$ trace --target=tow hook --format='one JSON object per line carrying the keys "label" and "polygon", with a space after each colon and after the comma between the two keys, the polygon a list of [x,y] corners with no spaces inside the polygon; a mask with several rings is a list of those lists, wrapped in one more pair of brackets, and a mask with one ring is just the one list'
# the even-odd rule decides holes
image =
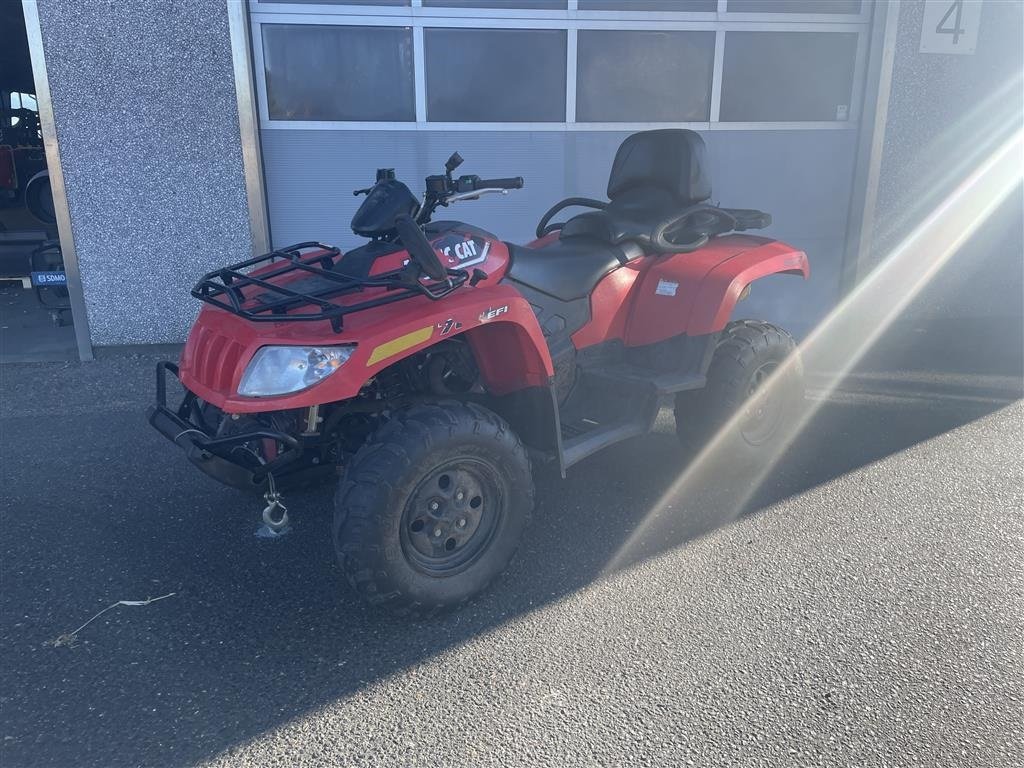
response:
{"label": "tow hook", "polygon": [[264,526],[257,530],[256,536],[263,538],[271,538],[283,535],[289,530],[289,518],[287,508],[283,503],[281,494],[276,490],[273,475],[267,473],[268,489],[264,494],[264,499],[267,503],[262,512],[262,519]]}

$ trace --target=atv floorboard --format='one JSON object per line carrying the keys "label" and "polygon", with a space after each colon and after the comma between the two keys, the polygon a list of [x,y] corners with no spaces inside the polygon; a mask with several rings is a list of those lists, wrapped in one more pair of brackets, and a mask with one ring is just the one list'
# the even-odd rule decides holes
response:
{"label": "atv floorboard", "polygon": [[649,428],[649,418],[645,415],[637,414],[635,418],[625,418],[602,424],[596,424],[584,430],[579,423],[562,425],[562,455],[563,467],[567,468],[610,445],[629,438],[645,434]]}
{"label": "atv floorboard", "polygon": [[663,396],[704,386],[705,376],[688,371],[663,372],[618,361],[611,364],[581,368],[578,388],[567,403],[561,417],[562,451],[562,466],[567,468],[610,445],[632,437],[643,435],[649,431]]}
{"label": "atv floorboard", "polygon": [[658,394],[671,394],[682,391],[702,388],[706,382],[706,376],[690,371],[680,371],[661,372],[625,363],[618,363],[613,365],[584,370],[586,375],[611,383],[620,383],[634,386],[646,384],[652,386]]}

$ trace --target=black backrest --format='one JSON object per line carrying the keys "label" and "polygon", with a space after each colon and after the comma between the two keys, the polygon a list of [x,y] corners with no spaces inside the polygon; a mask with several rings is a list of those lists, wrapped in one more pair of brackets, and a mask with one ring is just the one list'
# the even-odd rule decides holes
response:
{"label": "black backrest", "polygon": [[707,166],[704,140],[697,132],[685,129],[660,129],[635,133],[624,140],[616,154],[609,180],[607,192],[610,200],[614,201],[631,190],[656,187],[672,193],[683,206],[690,205],[709,199],[711,195],[711,186]]}

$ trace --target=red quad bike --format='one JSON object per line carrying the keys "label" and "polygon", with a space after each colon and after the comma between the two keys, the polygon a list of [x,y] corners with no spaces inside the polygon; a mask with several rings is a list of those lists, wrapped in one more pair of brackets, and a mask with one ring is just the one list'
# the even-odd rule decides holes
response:
{"label": "red quad bike", "polygon": [[[628,136],[614,158],[605,201],[571,197],[553,206],[538,224],[536,241],[519,247],[462,221],[431,221],[437,207],[523,187],[523,178],[489,179],[451,174],[463,160],[454,153],[441,175],[429,176],[422,203],[387,169],[382,169],[352,221],[352,230],[370,242],[346,253],[316,242],[301,243],[209,273],[191,291],[204,304],[178,364],[158,364],[156,401],[148,420],[204,472],[229,485],[266,492],[264,520],[271,528],[285,525],[279,490],[318,475],[338,479],[332,536],[338,561],[355,590],[369,603],[422,613],[460,604],[487,586],[509,563],[535,503],[530,460],[556,462],[562,472],[600,449],[651,430],[661,406],[674,405],[678,434],[697,446],[739,410],[744,413],[731,447],[738,461],[764,450],[799,406],[803,391],[799,366],[786,366],[783,385],[757,395],[759,385],[795,348],[787,332],[761,321],[730,319],[753,281],[774,273],[809,275],[806,254],[776,240],[732,233],[769,225],[767,213],[713,206],[702,138],[690,130],[655,130]],[[177,408],[166,406],[166,374],[178,376],[187,393]],[[574,205],[594,209],[553,224],[555,214]]]}

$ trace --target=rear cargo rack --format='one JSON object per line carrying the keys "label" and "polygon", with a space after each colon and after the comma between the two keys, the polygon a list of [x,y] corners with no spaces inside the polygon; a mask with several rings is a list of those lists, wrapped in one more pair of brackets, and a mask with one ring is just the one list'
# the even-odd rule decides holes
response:
{"label": "rear cargo rack", "polygon": [[[311,241],[296,244],[206,273],[190,291],[194,297],[250,321],[257,322],[304,322],[330,320],[334,332],[341,332],[343,315],[421,295],[433,300],[441,299],[463,284],[470,277],[464,270],[449,270],[449,277],[444,282],[422,283],[418,268],[411,262],[403,268],[366,277],[348,275],[336,270],[342,254],[338,248]],[[345,305],[334,303],[329,299],[360,292],[368,288],[384,288],[385,292],[363,301]],[[297,271],[312,276],[282,285],[272,280]],[[269,265],[279,260],[284,262],[257,275],[242,271]]]}

